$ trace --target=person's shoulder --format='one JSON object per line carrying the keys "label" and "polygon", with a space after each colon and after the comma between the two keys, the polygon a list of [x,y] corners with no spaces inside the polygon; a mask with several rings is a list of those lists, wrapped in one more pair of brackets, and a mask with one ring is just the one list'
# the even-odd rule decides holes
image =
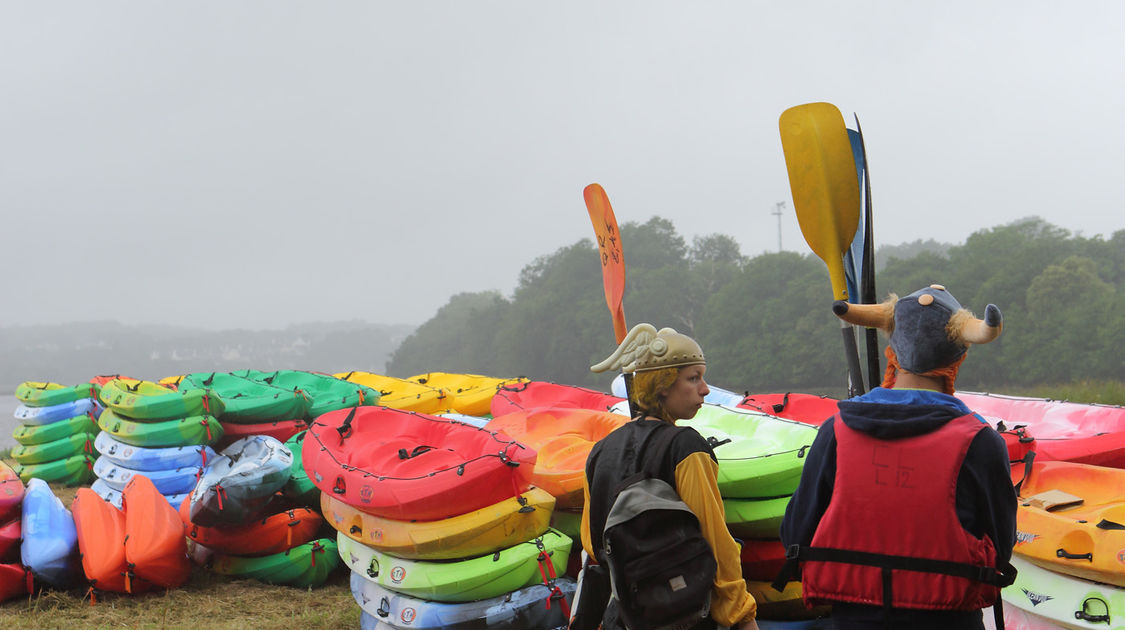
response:
{"label": "person's shoulder", "polygon": [[715,458],[712,446],[695,428],[688,426],[676,426],[671,429],[677,432],[671,443],[670,449],[673,453],[673,458],[677,463],[694,453],[701,452],[706,454],[713,459]]}

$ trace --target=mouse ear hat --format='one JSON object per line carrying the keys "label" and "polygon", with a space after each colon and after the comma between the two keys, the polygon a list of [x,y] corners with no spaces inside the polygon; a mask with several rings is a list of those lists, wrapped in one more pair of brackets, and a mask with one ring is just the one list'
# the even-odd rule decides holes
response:
{"label": "mouse ear hat", "polygon": [[839,301],[833,303],[833,312],[845,322],[882,330],[889,335],[889,346],[901,368],[916,374],[923,374],[951,366],[960,362],[970,345],[987,343],[997,338],[1002,330],[1003,323],[1001,311],[993,304],[987,305],[984,319],[976,318],[957,301],[942,285],[934,284],[902,298],[893,295],[884,303],[872,305],[860,305]]}
{"label": "mouse ear hat", "polygon": [[634,326],[611,356],[589,368],[594,372],[603,372],[609,370],[619,370],[623,372],[640,372],[671,367],[680,367],[706,363],[702,350],[692,338],[677,332],[671,328],[663,328],[658,330],[651,324],[643,323]]}

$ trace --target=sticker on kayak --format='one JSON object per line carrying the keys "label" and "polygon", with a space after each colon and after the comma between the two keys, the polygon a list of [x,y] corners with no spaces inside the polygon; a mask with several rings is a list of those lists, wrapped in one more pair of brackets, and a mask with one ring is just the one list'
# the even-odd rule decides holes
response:
{"label": "sticker on kayak", "polygon": [[368,535],[371,540],[376,542],[381,541],[383,533],[381,529],[376,529],[368,531]]}
{"label": "sticker on kayak", "polygon": [[360,500],[364,503],[370,503],[372,499],[373,493],[372,487],[368,485],[364,485],[361,489],[359,494]]}
{"label": "sticker on kayak", "polygon": [[1054,599],[1052,596],[1031,591],[1025,588],[1021,588],[1021,590],[1032,604],[1033,607],[1045,602]]}
{"label": "sticker on kayak", "polygon": [[402,582],[405,576],[405,569],[401,566],[395,566],[392,570],[390,575],[392,582],[398,584]]}
{"label": "sticker on kayak", "polygon": [[409,624],[413,622],[416,616],[416,612],[415,609],[409,607],[403,609],[400,615],[401,622]]}
{"label": "sticker on kayak", "polygon": [[1125,564],[1125,549],[1123,549],[1117,554],[1117,558],[1120,563]]}
{"label": "sticker on kayak", "polygon": [[1041,536],[1035,533],[1025,532],[1017,530],[1016,535],[1016,545],[1018,545],[1032,542]]}

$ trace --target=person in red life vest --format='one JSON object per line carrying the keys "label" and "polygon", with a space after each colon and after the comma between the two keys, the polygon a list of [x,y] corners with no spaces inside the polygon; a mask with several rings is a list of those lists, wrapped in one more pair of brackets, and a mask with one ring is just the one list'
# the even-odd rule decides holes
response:
{"label": "person in red life vest", "polygon": [[858,305],[837,301],[832,311],[844,321],[889,332],[888,363],[882,386],[839,404],[839,413],[822,425],[808,453],[799,486],[788,506],[779,532],[789,559],[774,587],[799,573],[806,605],[831,603],[833,624],[836,629],[905,628],[912,630],[982,630],[984,609],[995,604],[1000,618],[999,588],[1014,581],[1015,571],[1009,563],[1016,534],[1016,494],[1010,479],[1008,451],[1001,436],[953,395],[956,375],[970,345],[990,342],[1000,334],[1003,319],[997,306],[988,304],[983,321],[970,314],[942,285],[932,285],[900,299],[894,297],[879,305]]}
{"label": "person in red life vest", "polygon": [[[630,331],[613,355],[590,369],[594,371],[619,370],[634,374],[632,389],[633,419],[595,444],[587,460],[581,535],[584,550],[604,567],[608,565],[602,535],[617,487],[658,453],[648,453],[645,445],[668,443],[658,468],[658,477],[668,483],[697,518],[702,535],[716,565],[710,587],[709,614],[689,627],[693,630],[724,628],[757,630],[756,603],[742,579],[740,549],[726,527],[724,508],[717,484],[718,464],[710,444],[692,427],[675,427],[676,420],[694,418],[710,391],[703,377],[707,366],[700,346],[691,338],[667,327],[659,330],[649,324],[639,324]],[[613,599],[603,611],[595,611],[602,630],[621,630],[628,626]]]}

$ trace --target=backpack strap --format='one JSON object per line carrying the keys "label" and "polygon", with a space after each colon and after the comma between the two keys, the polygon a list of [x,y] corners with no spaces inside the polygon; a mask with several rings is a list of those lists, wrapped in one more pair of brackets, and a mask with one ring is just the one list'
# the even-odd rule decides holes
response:
{"label": "backpack strap", "polygon": [[[656,427],[645,436],[638,449],[638,453],[634,465],[634,472],[626,477],[613,489],[612,496],[616,496],[625,488],[639,480],[650,478],[659,478],[660,470],[671,448],[671,444],[680,431],[678,427],[672,426],[668,428]],[[671,487],[676,488],[673,482]]]}

